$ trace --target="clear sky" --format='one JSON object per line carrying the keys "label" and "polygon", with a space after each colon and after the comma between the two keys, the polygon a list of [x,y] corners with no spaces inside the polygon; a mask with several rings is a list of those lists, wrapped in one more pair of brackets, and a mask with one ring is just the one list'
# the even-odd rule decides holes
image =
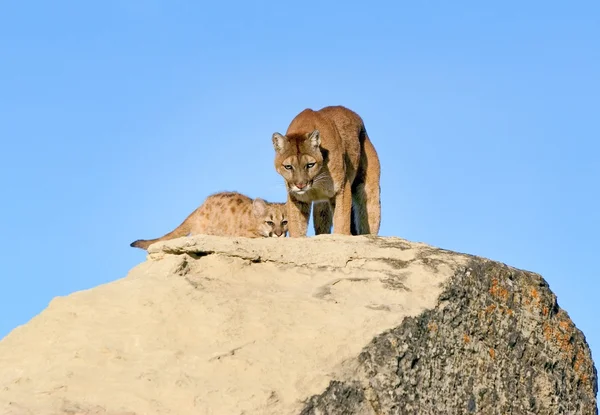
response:
{"label": "clear sky", "polygon": [[128,270],[145,259],[144,251],[128,247],[134,239],[158,237],[175,227],[212,192],[231,189],[277,202],[286,199],[282,181],[273,168],[272,132],[284,132],[292,118],[303,109],[342,104],[361,114],[382,163],[382,233],[494,259],[543,275],[563,307],[586,336],[596,359],[600,359],[598,241],[600,230],[600,1],[409,2],[288,1],[218,2],[140,0],[2,2],[0,8],[0,175],[2,182],[0,213],[2,276],[0,290],[0,338],[41,311],[52,298],[124,277]]}

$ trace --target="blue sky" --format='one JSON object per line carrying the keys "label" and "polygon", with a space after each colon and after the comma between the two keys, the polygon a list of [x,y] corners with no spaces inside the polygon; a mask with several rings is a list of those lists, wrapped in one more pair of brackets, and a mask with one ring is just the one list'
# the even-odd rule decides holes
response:
{"label": "blue sky", "polygon": [[0,173],[3,181],[0,211],[2,282],[0,293],[0,338],[44,309],[52,298],[121,278],[145,257],[143,251],[128,247],[131,240],[160,236],[175,227],[213,191],[234,190],[275,201],[285,199],[285,191],[272,163],[271,133],[284,130],[301,109],[343,104],[361,114],[382,163],[382,235],[392,235],[449,249],[479,255],[542,274],[578,327],[583,330],[597,360],[600,356],[600,333],[596,307],[600,291],[598,264],[600,152],[600,2],[590,1],[418,2],[211,2],[136,0],[92,2],[58,1],[3,2],[0,8]]}

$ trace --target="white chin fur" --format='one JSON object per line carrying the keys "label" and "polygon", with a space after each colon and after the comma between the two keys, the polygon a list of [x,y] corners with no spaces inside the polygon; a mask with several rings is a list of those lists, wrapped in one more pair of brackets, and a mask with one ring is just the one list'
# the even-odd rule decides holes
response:
{"label": "white chin fur", "polygon": [[302,195],[304,194],[312,188],[310,185],[302,189],[299,189],[296,187],[295,186],[291,189],[293,193],[300,195]]}

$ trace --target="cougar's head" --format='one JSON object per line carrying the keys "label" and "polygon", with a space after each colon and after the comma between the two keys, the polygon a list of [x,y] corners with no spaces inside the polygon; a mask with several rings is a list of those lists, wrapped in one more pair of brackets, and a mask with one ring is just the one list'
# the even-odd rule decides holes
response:
{"label": "cougar's head", "polygon": [[252,213],[256,221],[256,228],[259,234],[265,237],[285,237],[288,230],[287,211],[285,203],[269,203],[262,199],[257,198],[253,200],[252,209]]}
{"label": "cougar's head", "polygon": [[321,171],[323,164],[323,156],[320,147],[321,142],[319,130],[315,130],[306,134],[298,134],[285,136],[275,132],[272,137],[273,144],[275,151],[275,167],[278,173],[285,179],[289,192],[301,195],[305,193],[311,189],[315,180]]}

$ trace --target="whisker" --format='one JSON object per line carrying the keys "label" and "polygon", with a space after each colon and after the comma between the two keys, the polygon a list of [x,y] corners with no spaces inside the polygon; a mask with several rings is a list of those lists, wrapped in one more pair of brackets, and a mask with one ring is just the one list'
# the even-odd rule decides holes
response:
{"label": "whisker", "polygon": [[320,172],[320,173],[316,175],[314,179],[316,180],[317,179],[323,179],[329,177],[329,175],[325,172]]}
{"label": "whisker", "polygon": [[327,176],[321,177],[318,176],[313,179],[313,183],[318,183],[323,182],[328,180]]}

